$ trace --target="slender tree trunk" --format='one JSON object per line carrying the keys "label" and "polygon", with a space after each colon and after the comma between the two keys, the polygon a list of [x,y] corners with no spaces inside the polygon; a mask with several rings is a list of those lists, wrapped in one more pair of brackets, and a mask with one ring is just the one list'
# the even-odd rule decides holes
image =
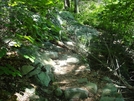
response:
{"label": "slender tree trunk", "polygon": [[70,0],[64,0],[64,8],[66,9],[70,8],[71,2],[70,4]]}
{"label": "slender tree trunk", "polygon": [[79,9],[78,4],[79,6],[79,0],[74,0],[74,11],[75,13],[79,13]]}

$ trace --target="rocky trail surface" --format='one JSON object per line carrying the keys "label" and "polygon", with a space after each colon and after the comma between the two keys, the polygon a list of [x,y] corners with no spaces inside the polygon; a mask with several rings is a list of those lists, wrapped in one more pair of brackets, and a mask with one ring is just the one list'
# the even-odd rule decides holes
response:
{"label": "rocky trail surface", "polygon": [[[79,24],[69,12],[59,12],[56,17],[52,18],[53,23],[62,28],[61,34],[66,32],[70,38],[65,41],[51,42],[44,42],[41,47],[33,46],[29,46],[21,47],[16,53],[23,56],[25,55],[31,62],[22,61],[19,57],[17,60],[18,65],[17,66],[21,72],[22,76],[21,78],[1,78],[0,88],[3,89],[0,94],[1,98],[0,101],[15,101],[16,98],[19,101],[125,101],[120,91],[119,93],[116,85],[114,85],[112,78],[111,80],[112,75],[109,71],[99,70],[93,69],[95,68],[90,68],[90,65],[88,61],[85,61],[85,57],[87,56],[89,50],[90,42],[93,36],[99,35],[99,32],[92,27]],[[9,95],[5,90],[9,90],[13,92]],[[13,59],[16,64],[16,61],[13,57]],[[88,45],[86,44],[88,41]]]}
{"label": "rocky trail surface", "polygon": [[[18,101],[116,101],[114,100],[121,101],[125,101],[122,97],[121,93],[117,92],[117,89],[110,78],[109,79],[110,75],[107,71],[108,75],[104,72],[100,70],[97,70],[91,69],[88,63],[84,61],[82,56],[76,53],[76,52],[69,49],[70,45],[70,40],[69,42],[59,43],[59,45],[51,43],[52,42],[45,42],[41,48],[35,47],[30,47],[29,51],[29,47],[25,47],[21,48],[18,52],[25,54],[32,53],[30,54],[36,58],[30,60],[35,62],[31,64],[27,63],[23,64],[20,65],[22,65],[20,70],[22,74],[22,78],[9,78],[13,80],[9,84],[7,88],[8,89],[10,85],[10,89],[15,92],[10,95],[9,100],[6,101],[15,101],[16,98],[17,100]],[[7,80],[7,82],[3,81],[2,82],[4,87],[8,81],[10,79],[6,78],[5,78],[1,80]],[[2,90],[2,94],[5,94],[5,90]],[[67,47],[69,48],[64,48]],[[5,95],[0,95],[3,96]]]}

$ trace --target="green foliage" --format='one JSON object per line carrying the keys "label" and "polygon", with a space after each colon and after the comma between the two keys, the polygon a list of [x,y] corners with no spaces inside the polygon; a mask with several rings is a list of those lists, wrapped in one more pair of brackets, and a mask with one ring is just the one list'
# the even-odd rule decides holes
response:
{"label": "green foliage", "polygon": [[[134,15],[133,8],[134,10],[134,5],[133,1],[123,0],[103,0],[100,4],[93,2],[92,3],[87,1],[83,3],[80,9],[81,11],[76,17],[80,23],[88,25],[91,25],[99,29],[99,35],[95,37],[91,40],[90,47],[91,54],[89,55],[91,62],[91,64],[94,64],[93,68],[95,68],[96,66],[97,69],[101,67],[104,69],[106,69],[103,67],[109,67],[110,70],[114,70],[117,69],[118,64],[119,65],[119,69],[118,69],[120,72],[124,77],[128,77],[129,76],[129,72],[128,72],[130,68],[134,68],[129,64],[133,64],[132,53],[130,56],[129,52],[132,52],[134,47],[133,45],[134,41],[134,37],[133,39],[134,33],[133,29],[134,21]],[[127,61],[128,59],[129,61],[129,62]]]}
{"label": "green foliage", "polygon": [[99,26],[104,29],[110,32],[111,33],[119,33],[115,36],[117,36],[117,38],[122,40],[124,44],[129,45],[130,45],[134,42],[131,41],[133,40],[132,37],[134,34],[132,30],[133,30],[134,19],[134,15],[133,8],[134,10],[133,6],[134,7],[133,1],[121,0],[122,1],[111,2],[106,5],[104,9],[100,14],[100,19],[99,17],[100,23],[100,25]]}
{"label": "green foliage", "polygon": [[[1,7],[0,14],[2,18],[0,19],[4,19],[3,23],[4,22],[0,28],[2,29],[0,30],[7,29],[5,32],[7,33],[6,37],[11,37],[15,39],[15,38],[19,40],[22,44],[26,40],[27,40],[33,44],[37,41],[52,40],[58,40],[60,28],[59,28],[52,23],[49,18],[49,13],[57,6],[56,4],[60,1],[58,0],[48,0],[32,1],[31,0],[27,2],[26,0],[11,0],[8,2],[1,1]],[[4,8],[3,5],[6,5]],[[5,37],[5,35],[1,36],[4,37]]]}
{"label": "green foliage", "polygon": [[20,76],[21,78],[21,74],[20,71],[19,71],[12,66],[7,64],[6,67],[0,66],[0,75],[7,74],[5,75],[10,75],[14,77],[16,76]]}
{"label": "green foliage", "polygon": [[84,2],[80,2],[80,6],[81,4],[80,9],[80,13],[76,15],[76,19],[81,23],[87,25],[89,25],[98,26],[99,22],[98,19],[98,15],[96,15],[104,9],[103,6],[94,1],[82,1]]}
{"label": "green foliage", "polygon": [[4,57],[5,56],[7,52],[6,48],[2,48],[1,50],[0,48],[0,58]]}
{"label": "green foliage", "polygon": [[[49,12],[51,12],[53,8],[59,1],[57,0],[49,0],[31,1],[31,0],[27,2],[26,0],[11,0],[8,2],[0,1],[1,5],[0,6],[2,8],[0,11],[1,21],[4,22],[0,25],[0,29],[3,34],[4,32],[4,35],[0,33],[0,36],[3,40],[4,38],[4,37],[13,39],[14,40],[20,43],[21,44],[17,44],[16,47],[22,47],[20,46],[24,44],[26,45],[29,43],[38,45],[40,45],[36,43],[37,41],[41,42],[45,40],[59,40],[59,34],[60,28],[54,25],[48,18]],[[3,49],[0,50],[0,58],[2,58],[5,54],[6,56],[6,51],[4,47]],[[33,63],[34,59],[35,58],[28,54],[23,54],[24,57],[30,59]],[[4,46],[7,47],[9,46]],[[6,6],[3,6],[4,5]],[[7,30],[4,30],[5,29]]]}
{"label": "green foliage", "polygon": [[34,62],[35,58],[33,55],[25,55],[24,53],[23,57],[30,60],[32,62]]}
{"label": "green foliage", "polygon": [[133,38],[134,34],[133,32],[134,18],[133,6],[134,7],[133,1],[121,0],[120,1],[116,0],[113,1],[109,0],[103,0],[103,2],[99,4],[95,2],[91,2],[87,1],[82,2],[81,5],[82,5],[80,9],[81,10],[80,14],[76,15],[77,20],[83,24],[90,25],[92,25],[100,29],[102,29],[109,32],[111,34],[113,34],[118,33],[114,36],[112,36],[115,40],[119,40],[124,44],[128,46],[131,46],[133,42]]}
{"label": "green foliage", "polygon": [[[18,44],[15,44],[15,47],[19,47],[20,48],[24,45],[34,44],[39,45],[37,42],[41,42],[45,40],[59,40],[59,39],[60,33],[59,35],[60,28],[56,26],[51,22],[49,18],[49,14],[57,7],[57,2],[58,4],[59,0],[43,0],[35,1],[33,2],[32,0],[26,1],[28,0],[7,0],[5,1],[1,0],[0,3],[0,37],[2,40],[2,41],[6,38],[13,39]],[[0,75],[5,74],[15,76],[20,76],[20,73],[14,67],[7,65],[9,66],[1,66],[0,68],[1,72]],[[9,48],[12,50],[13,47],[9,47],[7,42],[7,44],[5,44],[0,45],[0,58],[4,57],[6,55],[7,51],[10,51]],[[32,56],[34,55],[26,54],[22,52],[23,56],[33,62],[35,58]],[[4,45],[5,48],[3,48],[3,45]]]}

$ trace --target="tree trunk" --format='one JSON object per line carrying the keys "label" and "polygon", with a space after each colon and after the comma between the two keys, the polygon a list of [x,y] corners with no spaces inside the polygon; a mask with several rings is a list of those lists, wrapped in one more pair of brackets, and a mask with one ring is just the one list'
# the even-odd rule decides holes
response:
{"label": "tree trunk", "polygon": [[74,0],[74,11],[75,13],[79,13],[79,9],[78,4],[79,6],[79,0]]}
{"label": "tree trunk", "polygon": [[66,9],[70,8],[70,0],[64,0],[64,8]]}

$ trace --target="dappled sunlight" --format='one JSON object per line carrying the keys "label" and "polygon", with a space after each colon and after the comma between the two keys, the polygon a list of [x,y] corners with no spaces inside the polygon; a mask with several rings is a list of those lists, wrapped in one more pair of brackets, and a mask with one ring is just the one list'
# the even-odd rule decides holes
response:
{"label": "dappled sunlight", "polygon": [[64,54],[60,56],[62,57],[57,60],[55,60],[56,63],[54,67],[54,73],[58,75],[66,74],[72,71],[76,68],[75,65],[75,64],[79,63],[79,59],[77,57],[68,55],[66,54]]}
{"label": "dappled sunlight", "polygon": [[[73,0],[44,0],[36,1],[16,0],[9,2],[12,0],[6,0],[7,2],[0,0],[0,16],[1,14],[0,23],[1,21],[0,28],[0,101],[118,101],[133,101],[134,89],[134,71],[133,67],[134,61],[134,53],[133,49],[134,47],[133,16],[133,0],[96,0],[87,0],[81,1],[77,0],[71,1]],[[66,10],[66,2],[69,8]],[[74,13],[76,9],[79,13]],[[76,8],[80,8],[80,12]],[[77,6],[79,1],[79,7]]]}
{"label": "dappled sunlight", "polygon": [[30,101],[30,99],[37,100],[40,98],[38,97],[40,96],[36,95],[36,86],[34,84],[30,84],[34,87],[30,88],[25,88],[25,91],[21,91],[17,92],[14,94],[17,98],[17,101]]}

